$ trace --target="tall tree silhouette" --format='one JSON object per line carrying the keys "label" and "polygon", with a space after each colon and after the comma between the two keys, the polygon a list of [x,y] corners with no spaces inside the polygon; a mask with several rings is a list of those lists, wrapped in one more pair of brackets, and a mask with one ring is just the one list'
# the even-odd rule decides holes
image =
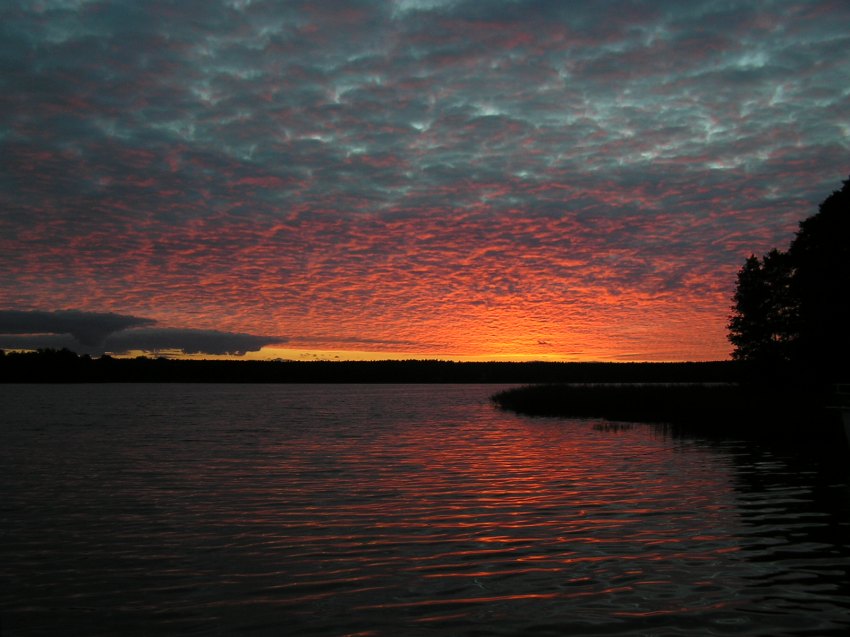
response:
{"label": "tall tree silhouette", "polygon": [[735,347],[733,358],[769,364],[781,364],[791,361],[797,336],[798,308],[792,292],[792,269],[788,253],[773,249],[761,259],[753,255],[748,258],[738,274],[737,288],[733,299],[735,303],[735,313],[730,319],[729,326],[730,330],[729,339]]}
{"label": "tall tree silhouette", "polygon": [[729,321],[729,339],[734,347],[733,358],[753,362],[768,370],[777,365],[813,380],[832,381],[850,378],[850,178],[820,205],[818,213],[801,222],[797,233],[787,251],[772,250],[760,259],[753,254],[739,271],[732,315]]}

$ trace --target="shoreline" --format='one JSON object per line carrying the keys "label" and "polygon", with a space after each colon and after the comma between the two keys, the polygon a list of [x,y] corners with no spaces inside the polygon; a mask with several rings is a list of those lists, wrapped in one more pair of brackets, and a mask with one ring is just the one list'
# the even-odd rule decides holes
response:
{"label": "shoreline", "polygon": [[719,384],[693,383],[645,384],[623,383],[602,385],[584,384],[558,384],[528,385],[499,392],[490,397],[494,404],[501,409],[528,416],[568,418],[598,418],[614,422],[636,422],[668,426],[677,432],[764,439],[797,439],[801,437],[832,443],[844,438],[840,414],[828,408],[828,395],[821,389],[802,387],[758,387],[735,383]]}
{"label": "shoreline", "polygon": [[28,353],[6,353],[0,357],[0,383],[103,383],[126,382],[261,383],[479,383],[506,384],[596,382],[645,382],[649,383],[690,382],[731,382],[740,375],[741,366],[732,361],[666,363],[623,363],[495,362],[458,362],[438,360],[332,361],[257,361],[189,360],[139,357],[134,359],[80,356],[67,350]]}

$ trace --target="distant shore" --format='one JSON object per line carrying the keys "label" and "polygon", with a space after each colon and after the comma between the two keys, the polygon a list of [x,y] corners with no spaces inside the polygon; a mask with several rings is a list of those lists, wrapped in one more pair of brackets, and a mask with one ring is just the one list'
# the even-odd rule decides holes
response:
{"label": "distant shore", "polygon": [[184,360],[160,358],[121,358],[80,356],[68,350],[48,350],[39,352],[0,354],[0,382],[11,383],[149,382],[234,383],[482,383],[505,384],[554,383],[629,383],[734,382],[740,374],[741,366],[731,361],[667,363],[461,362],[435,360],[377,361],[282,361]]}
{"label": "distant shore", "polygon": [[824,440],[846,443],[841,436],[840,414],[828,408],[830,398],[827,390],[810,387],[757,387],[744,384],[731,383],[621,384],[554,384],[532,385],[500,391],[491,398],[500,408],[531,416],[551,416],[569,418],[599,418],[612,421],[624,421],[663,424],[678,430],[714,435],[752,437],[781,437],[816,436]]}

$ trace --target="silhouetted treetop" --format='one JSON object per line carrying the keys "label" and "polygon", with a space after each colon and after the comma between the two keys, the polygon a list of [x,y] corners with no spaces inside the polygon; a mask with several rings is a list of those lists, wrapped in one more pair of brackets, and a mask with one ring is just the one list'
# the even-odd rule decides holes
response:
{"label": "silhouetted treetop", "polygon": [[798,230],[787,251],[773,249],[760,259],[754,255],[748,258],[738,274],[732,315],[729,322],[729,339],[734,347],[733,358],[757,363],[765,371],[778,364],[798,376],[824,381],[847,379],[850,362],[850,178],[820,205],[817,213],[800,222]]}
{"label": "silhouetted treetop", "polygon": [[735,312],[729,323],[730,332],[729,339],[735,347],[733,358],[743,360],[757,360],[765,363],[780,364],[789,362],[793,357],[792,351],[796,337],[798,308],[792,292],[790,259],[788,253],[773,249],[760,259],[754,255],[749,257],[739,272],[737,288],[734,296]]}

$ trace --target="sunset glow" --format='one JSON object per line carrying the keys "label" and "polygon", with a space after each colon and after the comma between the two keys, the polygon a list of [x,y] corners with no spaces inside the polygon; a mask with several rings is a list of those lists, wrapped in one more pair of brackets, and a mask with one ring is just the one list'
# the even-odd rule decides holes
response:
{"label": "sunset glow", "polygon": [[[12,3],[1,9],[0,186],[0,316],[0,348],[67,346],[75,351],[307,359],[439,358],[457,360],[715,360],[729,357],[726,327],[736,272],[748,255],[787,244],[796,228],[848,173],[847,87],[850,83],[850,4],[828,0],[732,6],[714,2],[597,3],[360,1],[343,4],[318,2],[55,0],[41,3]],[[86,343],[60,325],[27,326],[28,312],[72,310],[96,323],[107,313],[149,321],[101,330]]]}

